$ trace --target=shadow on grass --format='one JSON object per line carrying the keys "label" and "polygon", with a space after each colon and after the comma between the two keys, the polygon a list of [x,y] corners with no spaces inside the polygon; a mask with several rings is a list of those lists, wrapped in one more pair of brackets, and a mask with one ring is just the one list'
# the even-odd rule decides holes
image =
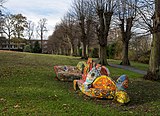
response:
{"label": "shadow on grass", "polygon": [[[143,116],[144,115],[148,113],[152,114],[154,113],[155,115],[159,114],[160,110],[159,109],[159,105],[160,91],[159,86],[160,88],[160,82],[151,81],[145,80],[141,78],[137,79],[130,79],[129,83],[129,87],[127,90],[128,93],[131,101],[127,104],[124,105],[119,103],[115,100],[102,99],[92,98],[85,95],[79,90],[78,91],[74,91],[73,86],[73,82],[63,82],[56,80],[52,78],[55,82],[56,83],[63,88],[63,90],[67,91],[74,99],[79,101],[90,102],[96,105],[100,105],[101,107],[105,109],[110,108],[113,110],[120,111],[118,112],[125,113],[136,113],[138,116],[140,112]],[[114,77],[114,80],[118,79],[116,78],[118,77]],[[61,86],[62,85],[64,86]]]}
{"label": "shadow on grass", "polygon": [[[155,103],[157,106],[159,101],[160,95],[160,91],[159,86],[160,88],[160,82],[150,81],[145,80],[141,79],[131,79],[129,85],[129,87],[127,91],[130,97],[131,102],[130,102],[126,105],[119,104],[117,101],[113,100],[99,99],[95,98],[91,98],[80,93],[80,91],[75,93],[73,89],[73,85],[74,84],[70,83],[65,84],[66,88],[69,88],[69,91],[73,94],[74,92],[75,97],[82,100],[82,99],[86,101],[92,101],[96,104],[102,105],[105,109],[105,107],[111,107],[117,109],[119,109],[119,111],[138,110],[146,111],[144,110],[149,109],[150,109],[152,105],[152,103]],[[149,106],[147,105],[148,103],[149,105]]]}
{"label": "shadow on grass", "polygon": [[131,101],[129,105],[129,106],[136,105],[142,105],[146,103],[153,102],[157,101],[160,97],[160,91],[159,86],[160,88],[160,83],[158,82],[153,81],[149,81],[141,79],[134,79],[136,80],[131,80],[129,86],[128,93],[130,97]]}
{"label": "shadow on grass", "polygon": [[[131,101],[127,106],[135,106],[142,105],[146,103],[154,102],[158,100],[159,100],[160,96],[160,91],[159,86],[160,88],[160,82],[150,81],[149,81],[142,79],[131,79],[129,84],[129,88],[127,90],[128,93]],[[70,90],[68,91],[74,92],[73,88],[73,84],[72,82],[61,82],[59,83],[63,83],[63,84],[67,90],[68,89]],[[92,100],[90,99],[94,100],[96,100],[94,99],[96,98],[85,97],[85,99]],[[107,102],[104,103],[110,103],[114,101],[112,100],[104,100]],[[97,102],[98,100],[100,103],[101,105],[101,103],[100,100],[105,101],[101,99],[96,99]],[[58,81],[57,79],[56,81]]]}

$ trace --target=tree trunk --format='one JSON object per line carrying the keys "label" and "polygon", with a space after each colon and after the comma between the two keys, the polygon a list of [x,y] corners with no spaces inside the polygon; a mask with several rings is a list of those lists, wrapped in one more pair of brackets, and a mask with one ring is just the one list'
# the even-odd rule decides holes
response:
{"label": "tree trunk", "polygon": [[77,47],[77,56],[81,56],[80,53],[80,49],[81,45],[79,40]]}
{"label": "tree trunk", "polygon": [[126,26],[125,23],[125,19],[121,19],[121,24],[120,24],[122,39],[123,44],[122,55],[122,62],[119,64],[124,65],[130,65],[129,59],[128,56],[128,51],[129,41],[131,38],[131,29],[133,26],[133,24],[132,23],[134,18],[132,17],[128,18],[126,20]]}
{"label": "tree trunk", "polygon": [[78,53],[79,50],[77,45],[76,50],[76,56],[79,56],[79,51]]}
{"label": "tree trunk", "polygon": [[159,0],[155,0],[155,13],[153,17],[152,16],[153,20],[153,39],[151,47],[151,52],[149,64],[149,68],[147,72],[147,75],[144,76],[145,79],[152,80],[159,80],[160,78],[160,10],[159,12],[160,6],[160,2]]}
{"label": "tree trunk", "polygon": [[160,57],[159,59],[160,51],[160,41],[159,43],[160,39],[159,41],[160,33],[159,31],[158,33],[154,33],[153,36],[153,40],[151,48],[151,52],[149,64],[149,68],[147,72],[147,75],[144,76],[145,79],[150,80],[156,80],[160,79],[160,62],[159,64]]}
{"label": "tree trunk", "polygon": [[86,53],[87,39],[88,39],[86,34],[85,27],[85,18],[86,17],[82,16],[80,18],[80,24],[79,22],[81,29],[82,34],[81,37],[81,41],[83,45],[82,50],[82,57],[80,58],[84,59],[87,59],[88,58]]}
{"label": "tree trunk", "polygon": [[83,41],[82,44],[83,44],[82,51],[82,57],[80,58],[85,59],[89,58],[87,56],[87,52],[86,54],[87,47],[85,46],[87,46],[85,41]]}
{"label": "tree trunk", "polygon": [[70,55],[73,56],[73,47],[71,43],[71,46]]}
{"label": "tree trunk", "polygon": [[105,22],[104,11],[103,10],[99,10],[98,12],[99,20],[100,25],[97,31],[98,33],[98,38],[100,46],[100,56],[99,54],[100,58],[100,64],[103,65],[108,65],[107,60],[106,47],[107,49],[106,45],[107,47],[107,36],[106,38],[107,35],[106,36],[104,35],[108,33],[105,33],[106,30],[104,30],[108,27],[105,27]]}
{"label": "tree trunk", "polygon": [[10,52],[10,42],[11,44],[10,39],[10,35],[8,39],[8,44],[9,50]]}
{"label": "tree trunk", "polygon": [[123,45],[122,54],[122,60],[121,65],[130,65],[130,63],[128,57],[128,43],[129,45],[128,41],[123,41]]}
{"label": "tree trunk", "polygon": [[71,56],[74,56],[75,55],[75,51],[74,44],[71,44]]}
{"label": "tree trunk", "polygon": [[82,51],[82,59],[87,59],[88,58],[86,52],[86,47],[87,49],[86,45],[87,46],[85,41],[83,41],[82,44],[83,44]]}
{"label": "tree trunk", "polygon": [[86,53],[89,58],[89,44],[87,44],[86,49]]}
{"label": "tree trunk", "polygon": [[31,37],[29,37],[29,44],[31,47]]}
{"label": "tree trunk", "polygon": [[107,58],[106,47],[107,45],[103,46],[100,46],[100,63],[103,65],[108,65]]}
{"label": "tree trunk", "polygon": [[43,32],[41,30],[41,48],[43,54]]}

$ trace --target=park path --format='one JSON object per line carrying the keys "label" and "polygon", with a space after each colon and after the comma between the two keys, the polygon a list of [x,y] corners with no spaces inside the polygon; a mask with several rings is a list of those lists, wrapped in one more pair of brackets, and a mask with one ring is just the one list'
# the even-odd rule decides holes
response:
{"label": "park path", "polygon": [[147,73],[147,71],[142,70],[129,66],[120,65],[114,64],[110,64],[110,63],[108,64],[112,67],[119,68],[127,70],[138,73],[144,75],[148,74]]}

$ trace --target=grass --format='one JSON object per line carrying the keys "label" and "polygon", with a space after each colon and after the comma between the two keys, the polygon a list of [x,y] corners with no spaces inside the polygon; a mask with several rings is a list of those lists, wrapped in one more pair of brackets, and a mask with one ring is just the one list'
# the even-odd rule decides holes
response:
{"label": "grass", "polygon": [[160,112],[160,91],[159,89],[160,83],[156,82],[148,81],[141,79],[142,75],[120,69],[109,67],[111,73],[111,77],[116,77],[124,73],[128,75],[130,80],[129,86],[128,93],[132,101],[127,105],[122,105],[113,100],[104,100],[87,97],[80,92],[76,92],[73,90],[73,86],[72,82],[61,82],[54,79],[55,75],[53,70],[53,66],[58,64],[61,65],[76,65],[80,60],[80,58],[74,57],[64,56],[35,54],[12,52],[0,52],[0,115],[33,115],[61,116],[77,116],[81,115],[90,116],[97,116],[133,115],[158,115]]}
{"label": "grass", "polygon": [[[138,63],[139,62],[130,61],[132,67],[134,67],[138,69],[147,71],[148,69],[148,64]],[[108,62],[114,64],[120,64],[121,62],[121,60],[108,59]]]}

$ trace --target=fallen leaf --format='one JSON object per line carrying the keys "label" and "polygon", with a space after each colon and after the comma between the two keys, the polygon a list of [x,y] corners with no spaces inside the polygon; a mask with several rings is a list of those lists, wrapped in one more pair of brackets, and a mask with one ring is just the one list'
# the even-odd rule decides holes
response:
{"label": "fallen leaf", "polygon": [[17,104],[13,107],[16,108],[20,108],[20,106],[21,105]]}

